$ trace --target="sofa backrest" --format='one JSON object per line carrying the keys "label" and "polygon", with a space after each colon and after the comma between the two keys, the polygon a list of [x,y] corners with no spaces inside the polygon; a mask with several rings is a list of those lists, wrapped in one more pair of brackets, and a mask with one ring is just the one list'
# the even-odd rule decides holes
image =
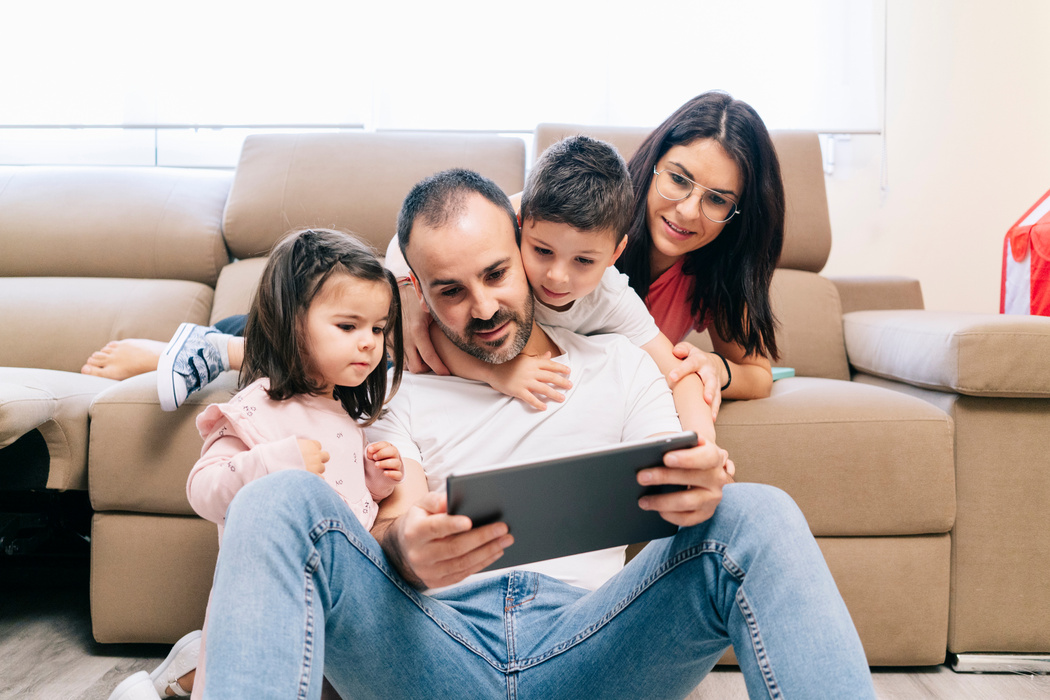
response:
{"label": "sofa backrest", "polygon": [[[777,366],[793,367],[799,376],[815,376],[849,380],[849,371],[841,325],[841,305],[834,284],[819,275],[830,253],[831,233],[819,139],[815,132],[772,130],[770,134],[779,159],[786,197],[785,239],[771,291],[775,311],[781,325],[776,338],[782,354]],[[539,124],[534,133],[534,152],[536,156],[550,145],[570,135],[584,134],[612,143],[628,161],[650,132],[649,128],[629,127],[596,127],[567,124]],[[706,349],[711,348],[708,339],[694,334],[693,340]]]}
{"label": "sofa backrest", "polygon": [[523,188],[525,153],[521,139],[477,134],[395,133],[349,133],[283,135],[251,135],[245,140],[224,215],[223,230],[228,247],[236,258],[265,256],[274,243],[289,230],[308,227],[332,228],[354,232],[382,253],[395,232],[397,214],[410,188],[422,178],[451,167],[471,168],[492,179],[510,195]]}
{"label": "sofa backrest", "polygon": [[129,168],[28,166],[0,166],[0,277],[98,277],[187,280],[214,286],[220,271],[229,259],[221,232],[221,218],[231,178],[228,172],[171,168]]}
{"label": "sofa backrest", "polygon": [[9,166],[0,170],[0,366],[27,367],[78,372],[87,357],[110,340],[131,337],[162,339],[170,337],[181,321],[207,323],[212,304],[213,288],[229,257],[221,232],[221,218],[231,178],[230,172],[168,168],[123,168],[43,166]]}

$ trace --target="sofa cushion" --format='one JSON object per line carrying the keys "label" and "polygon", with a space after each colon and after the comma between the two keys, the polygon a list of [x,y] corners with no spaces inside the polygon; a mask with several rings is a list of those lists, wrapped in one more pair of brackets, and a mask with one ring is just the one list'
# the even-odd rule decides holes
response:
{"label": "sofa cushion", "polygon": [[223,228],[228,247],[237,259],[266,255],[274,243],[289,230],[306,227],[334,228],[353,232],[372,244],[379,251],[384,251],[395,232],[397,215],[405,196],[416,182],[427,176],[452,167],[471,168],[490,178],[510,195],[524,188],[525,143],[516,138],[471,134],[341,133],[337,134],[287,134],[251,135],[245,139],[225,213]]}
{"label": "sofa cushion", "polygon": [[26,167],[0,167],[0,237],[4,242],[4,255],[0,257],[0,276],[128,277],[182,279],[213,285],[228,256],[219,226],[231,179],[229,172],[172,168]]}
{"label": "sofa cushion", "polygon": [[96,394],[118,383],[113,380],[76,373],[36,369],[0,367],[0,447],[5,447],[29,431],[36,428],[44,438],[50,458],[50,468],[46,486],[50,489],[64,489],[87,490],[88,407]]}
{"label": "sofa cushion", "polygon": [[846,381],[795,377],[775,381],[770,398],[747,401],[729,401],[724,404],[716,424],[718,443],[728,450],[737,467],[737,480],[774,484],[792,496],[806,516],[815,536],[882,536],[948,533],[955,519],[955,496],[952,422],[946,413],[919,399],[885,389]]}
{"label": "sofa cushion", "polygon": [[78,372],[90,354],[112,340],[131,337],[167,340],[183,321],[208,324],[213,295],[212,288],[201,283],[177,280],[42,277],[38,278],[0,278],[0,366],[33,367]]}
{"label": "sofa cushion", "polygon": [[975,396],[1046,398],[1050,393],[1050,318],[967,313],[906,310],[902,311],[859,311],[844,315],[843,322],[846,345],[851,365],[862,372],[926,388]]}
{"label": "sofa cushion", "polygon": [[224,373],[201,391],[191,395],[176,412],[160,411],[156,386],[156,373],[152,372],[127,379],[100,393],[90,407],[91,426],[89,456],[90,496],[95,511],[130,511],[144,513],[194,515],[186,496],[186,483],[190,470],[199,458],[203,443],[195,424],[196,416],[208,404],[228,401],[236,392],[237,372]]}

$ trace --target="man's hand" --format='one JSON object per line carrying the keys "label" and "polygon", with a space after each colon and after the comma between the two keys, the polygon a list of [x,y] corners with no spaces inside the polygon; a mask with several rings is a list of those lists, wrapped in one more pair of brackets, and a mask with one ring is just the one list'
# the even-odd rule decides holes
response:
{"label": "man's hand", "polygon": [[431,370],[440,375],[448,375],[449,371],[436,352],[430,337],[431,317],[411,285],[403,285],[399,287],[401,298],[403,339],[406,365],[411,373],[424,373]]}
{"label": "man's hand", "polygon": [[704,386],[703,394],[705,400],[711,408],[712,418],[716,420],[721,401],[721,386],[726,382],[722,377],[724,366],[719,358],[712,354],[706,353],[690,343],[686,342],[681,342],[673,347],[673,354],[684,361],[667,375],[668,383],[672,388],[683,377],[691,373],[697,373]]}
{"label": "man's hand", "polygon": [[638,474],[638,483],[645,486],[670,484],[688,486],[687,490],[642,497],[639,501],[639,506],[646,510],[658,511],[665,520],[679,526],[691,526],[707,520],[713,515],[722,497],[722,488],[733,481],[732,476],[735,472],[735,467],[725,451],[713,443],[707,443],[701,438],[697,447],[669,452],[664,457],[664,466],[641,470]]}
{"label": "man's hand", "polygon": [[405,579],[421,588],[433,588],[455,584],[487,567],[501,557],[505,548],[513,544],[513,536],[509,534],[505,523],[495,523],[472,529],[471,520],[465,516],[452,516],[447,513],[447,499],[444,493],[429,493],[392,524],[383,540],[384,548]]}
{"label": "man's hand", "polygon": [[546,403],[539,397],[544,397],[562,403],[565,397],[557,389],[569,390],[573,384],[567,378],[571,370],[566,366],[551,360],[551,353],[548,351],[539,357],[521,354],[509,361],[492,367],[492,386],[503,394],[520,399],[529,405],[539,410],[546,410]]}

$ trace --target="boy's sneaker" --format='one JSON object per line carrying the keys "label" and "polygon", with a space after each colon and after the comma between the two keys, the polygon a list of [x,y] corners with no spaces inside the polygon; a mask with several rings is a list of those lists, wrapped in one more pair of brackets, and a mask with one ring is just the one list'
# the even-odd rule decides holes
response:
{"label": "boy's sneaker", "polygon": [[166,691],[170,689],[175,697],[189,697],[191,692],[182,688],[177,680],[190,671],[196,669],[201,648],[201,631],[197,630],[189,633],[176,642],[165,659],[148,677],[152,682],[152,688],[156,695],[162,698],[171,697]]}
{"label": "boy's sneaker", "polygon": [[215,379],[221,372],[230,369],[228,361],[208,336],[214,334],[222,342],[228,342],[229,337],[212,328],[183,322],[159,358],[157,376],[158,395],[162,411],[175,411],[189,395],[199,390]]}
{"label": "boy's sneaker", "polygon": [[159,700],[159,696],[149,675],[144,671],[139,671],[121,682],[107,700]]}

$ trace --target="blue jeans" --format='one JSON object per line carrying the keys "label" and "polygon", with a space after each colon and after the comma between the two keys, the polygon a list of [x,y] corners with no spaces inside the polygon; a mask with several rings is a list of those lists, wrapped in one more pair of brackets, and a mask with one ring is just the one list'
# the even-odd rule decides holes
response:
{"label": "blue jeans", "polygon": [[747,484],[729,485],[712,520],[651,544],[599,590],[591,593],[539,574],[519,572],[456,587],[431,598],[409,587],[388,563],[380,547],[331,488],[311,473],[289,470],[273,474],[243,487],[229,509],[211,601],[207,643],[206,698],[320,698],[323,671],[343,698],[681,698],[689,694],[732,643],[752,698],[874,698],[872,681],[856,631],[802,514],[787,495],[772,487]]}

